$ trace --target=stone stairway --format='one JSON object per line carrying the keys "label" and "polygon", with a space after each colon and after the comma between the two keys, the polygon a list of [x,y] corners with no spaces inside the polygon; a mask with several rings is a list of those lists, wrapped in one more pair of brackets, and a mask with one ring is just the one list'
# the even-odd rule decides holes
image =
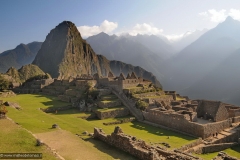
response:
{"label": "stone stairway", "polygon": [[131,101],[122,93],[119,93],[112,88],[110,89],[112,89],[112,93],[116,95],[129,110],[136,118],[138,121],[143,121],[144,119],[141,111],[136,108],[134,103],[133,102],[129,102]]}

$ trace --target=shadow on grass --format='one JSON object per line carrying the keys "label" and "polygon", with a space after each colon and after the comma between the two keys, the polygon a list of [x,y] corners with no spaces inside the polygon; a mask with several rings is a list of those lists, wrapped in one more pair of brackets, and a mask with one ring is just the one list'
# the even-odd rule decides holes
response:
{"label": "shadow on grass", "polygon": [[113,159],[126,160],[137,160],[137,158],[115,147],[105,143],[97,139],[91,138],[88,138],[84,139],[84,140],[93,144],[95,148],[96,148],[100,151],[105,153],[113,157]]}
{"label": "shadow on grass", "polygon": [[130,124],[130,126],[139,130],[144,130],[152,134],[158,135],[161,136],[172,136],[182,138],[186,140],[194,140],[197,138],[189,136],[179,133],[169,130],[157,127],[152,126],[141,122],[135,121],[133,121],[131,126]]}

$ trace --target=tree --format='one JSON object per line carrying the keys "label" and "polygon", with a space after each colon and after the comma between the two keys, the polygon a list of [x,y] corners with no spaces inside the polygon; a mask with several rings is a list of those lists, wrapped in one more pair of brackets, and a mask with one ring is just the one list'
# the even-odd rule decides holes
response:
{"label": "tree", "polygon": [[8,80],[6,80],[1,74],[0,76],[0,90],[3,90],[8,89],[10,84]]}

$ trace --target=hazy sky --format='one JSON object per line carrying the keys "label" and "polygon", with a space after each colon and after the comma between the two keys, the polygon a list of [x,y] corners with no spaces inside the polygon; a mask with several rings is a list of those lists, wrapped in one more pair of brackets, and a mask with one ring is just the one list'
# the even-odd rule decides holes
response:
{"label": "hazy sky", "polygon": [[76,24],[82,35],[85,38],[103,31],[109,34],[119,34],[127,32],[132,35],[141,34],[147,34],[164,35],[171,39],[175,39],[180,37],[188,31],[193,31],[197,29],[212,28],[225,19],[229,15],[235,19],[240,20],[240,0],[175,0],[63,0],[0,0],[0,52],[14,48],[21,43],[29,43],[33,41],[44,41],[47,34],[62,21],[67,20],[71,21]]}

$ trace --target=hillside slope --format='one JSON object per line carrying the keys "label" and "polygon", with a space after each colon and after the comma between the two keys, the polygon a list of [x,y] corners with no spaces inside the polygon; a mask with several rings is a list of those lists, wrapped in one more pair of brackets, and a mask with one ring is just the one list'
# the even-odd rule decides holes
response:
{"label": "hillside slope", "polygon": [[0,55],[0,72],[5,73],[10,67],[14,67],[18,69],[24,65],[32,63],[39,49],[41,48],[42,42],[31,42],[33,43],[25,44],[21,44],[19,45],[14,49],[2,52]]}

